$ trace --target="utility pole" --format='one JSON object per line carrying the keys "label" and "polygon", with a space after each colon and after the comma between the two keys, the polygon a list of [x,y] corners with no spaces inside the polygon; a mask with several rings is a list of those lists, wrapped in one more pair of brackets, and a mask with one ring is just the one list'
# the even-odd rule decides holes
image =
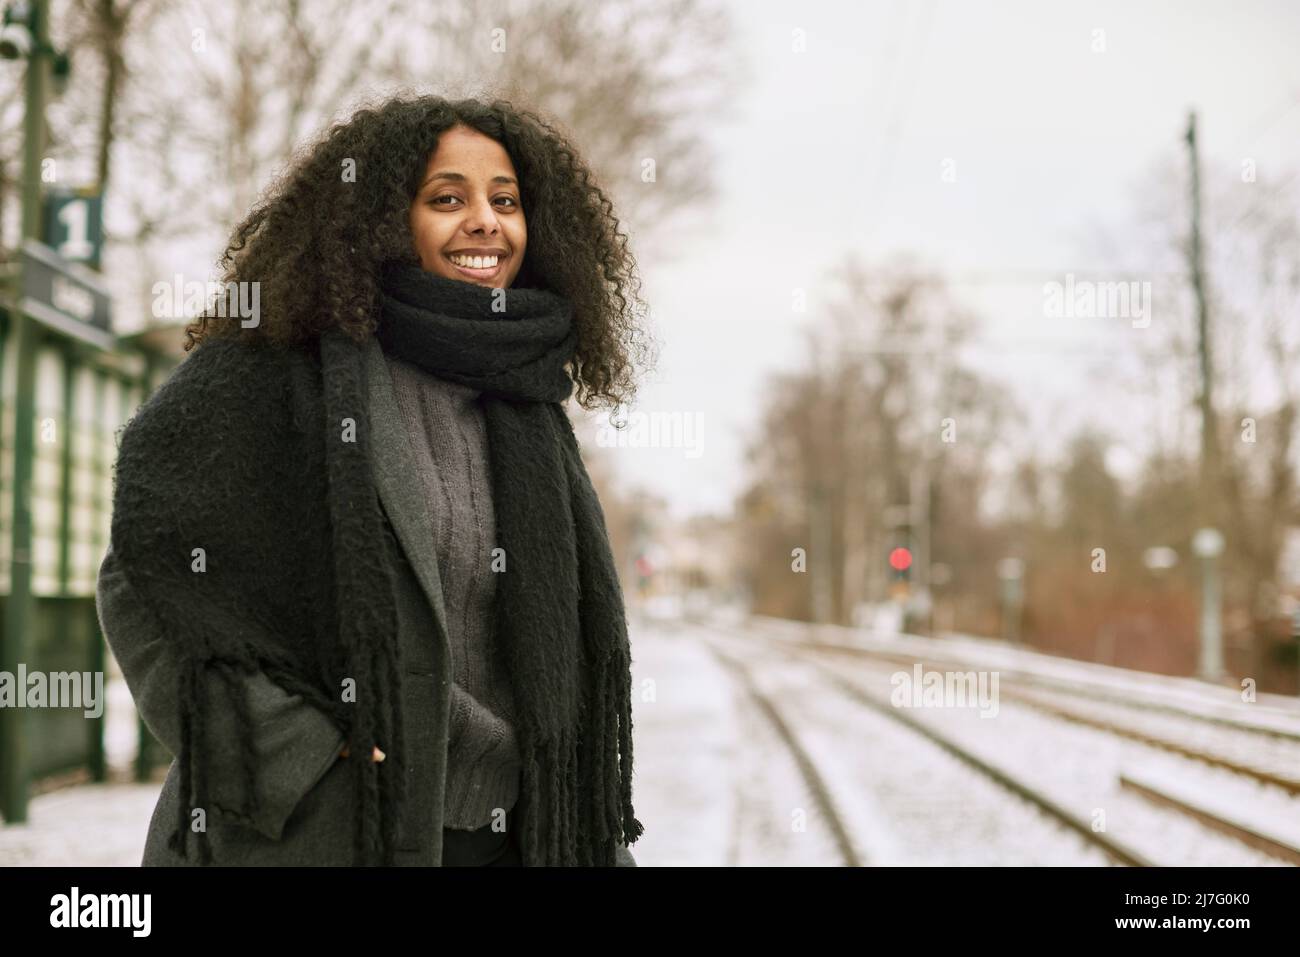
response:
{"label": "utility pole", "polygon": [[923,462],[912,470],[910,496],[913,539],[915,593],[912,599],[919,625],[918,630],[925,634],[931,634],[930,614],[933,606],[931,590],[931,484],[928,463]]}
{"label": "utility pole", "polygon": [[810,499],[810,552],[809,570],[814,576],[812,598],[813,621],[819,625],[831,623],[833,614],[832,579],[834,575],[834,565],[831,550],[831,533],[827,491],[824,482],[819,478],[813,481]]}
{"label": "utility pole", "polygon": [[1197,307],[1197,324],[1200,384],[1199,402],[1202,424],[1200,468],[1200,500],[1198,504],[1200,527],[1193,540],[1193,550],[1202,560],[1202,573],[1199,675],[1207,681],[1220,681],[1224,673],[1221,609],[1222,570],[1217,562],[1224,549],[1221,520],[1222,497],[1220,454],[1212,391],[1213,373],[1206,288],[1200,227],[1201,217],[1200,184],[1195,111],[1189,113],[1186,137],[1189,152],[1191,224],[1188,248],[1189,266]]}
{"label": "utility pole", "polygon": [[999,560],[997,571],[1001,586],[1002,620],[1002,638],[1012,645],[1019,645],[1021,637],[1021,622],[1024,600],[1023,580],[1024,576],[1024,563],[1019,557],[1009,556]]}
{"label": "utility pole", "polygon": [[1193,551],[1202,560],[1201,643],[1198,673],[1203,680],[1220,684],[1225,678],[1221,616],[1221,574],[1216,561],[1222,553],[1224,544],[1223,535],[1216,529],[1207,527],[1198,530],[1193,539]]}
{"label": "utility pole", "polygon": [[1193,290],[1196,300],[1200,389],[1198,399],[1202,422],[1200,470],[1200,514],[1202,526],[1221,527],[1218,519],[1221,493],[1220,478],[1220,453],[1213,399],[1213,368],[1209,330],[1208,310],[1200,225],[1201,219],[1200,181],[1195,112],[1190,112],[1185,140],[1188,145],[1190,172],[1190,196],[1191,218],[1188,257]]}
{"label": "utility pole", "polygon": [[[0,669],[15,674],[29,659],[29,630],[33,620],[31,540],[31,484],[33,465],[36,330],[34,322],[18,307],[9,310],[16,356],[13,464],[13,489],[9,589],[6,607]],[[45,108],[54,51],[50,45],[48,0],[33,0],[27,8],[30,49],[26,58],[26,89],[22,202],[22,238],[39,239],[41,235],[41,165],[45,144]],[[28,758],[25,725],[26,708],[17,707],[0,714],[0,807],[7,823],[22,823],[27,821]],[[26,688],[18,688],[18,694],[26,695]]]}

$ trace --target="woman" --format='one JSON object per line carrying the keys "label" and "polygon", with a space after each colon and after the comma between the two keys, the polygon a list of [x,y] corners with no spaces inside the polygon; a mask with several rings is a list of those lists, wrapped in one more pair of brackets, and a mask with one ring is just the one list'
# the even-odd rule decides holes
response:
{"label": "woman", "polygon": [[120,439],[110,548],[97,589],[101,624],[148,726],[175,755],[147,836],[144,863],[635,865],[627,846],[643,831],[631,804],[630,655],[621,593],[600,508],[562,403],[575,391],[584,408],[627,402],[643,347],[635,264],[609,203],[567,139],[536,115],[505,103],[425,97],[395,99],[334,126],[236,229],[222,260],[227,283],[258,283],[260,314],[252,321],[208,313],[188,328],[190,355],[130,420]]}

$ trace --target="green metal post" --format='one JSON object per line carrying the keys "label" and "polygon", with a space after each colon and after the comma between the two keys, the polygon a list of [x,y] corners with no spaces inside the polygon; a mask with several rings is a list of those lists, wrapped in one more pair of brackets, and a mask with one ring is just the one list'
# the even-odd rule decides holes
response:
{"label": "green metal post", "polygon": [[[6,609],[0,668],[16,675],[20,663],[26,664],[29,648],[29,624],[34,620],[31,587],[31,495],[36,339],[38,331],[31,320],[19,310],[12,311],[16,357],[16,386],[14,418],[12,537],[10,555],[10,588]],[[27,63],[26,106],[24,129],[23,208],[23,237],[40,239],[41,162],[44,146],[46,93],[48,88],[50,59],[48,0],[34,0],[31,6],[32,51]],[[26,708],[0,710],[0,811],[8,823],[25,823],[27,818],[29,764],[25,726]]]}
{"label": "green metal post", "polygon": [[60,531],[58,561],[59,595],[65,598],[70,597],[71,564],[70,545],[72,519],[71,506],[72,500],[75,397],[75,378],[78,365],[78,351],[71,342],[64,344],[62,369],[63,373],[62,414],[59,426],[61,433],[60,483],[61,487],[59,525]]}

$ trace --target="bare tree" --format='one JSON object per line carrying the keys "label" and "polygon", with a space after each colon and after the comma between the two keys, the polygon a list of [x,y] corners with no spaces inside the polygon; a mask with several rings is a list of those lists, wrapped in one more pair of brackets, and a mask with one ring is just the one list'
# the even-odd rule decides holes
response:
{"label": "bare tree", "polygon": [[1171,152],[1143,178],[1131,221],[1124,225],[1124,255],[1113,259],[1117,271],[1153,277],[1156,297],[1154,312],[1161,317],[1138,341],[1127,370],[1127,385],[1144,398],[1147,468],[1135,493],[1145,506],[1132,514],[1148,545],[1177,544],[1186,548],[1200,520],[1184,504],[1212,493],[1227,541],[1224,557],[1227,638],[1253,673],[1260,673],[1265,637],[1276,630],[1279,563],[1287,527],[1300,523],[1300,498],[1297,494],[1297,374],[1300,370],[1300,222],[1295,172],[1277,171],[1269,175],[1214,163],[1203,163],[1203,290],[1216,410],[1211,426],[1220,454],[1215,490],[1190,481],[1198,459],[1203,369],[1197,334],[1198,305],[1188,264],[1190,190],[1187,171]]}
{"label": "bare tree", "polygon": [[[102,183],[115,171],[106,221],[115,281],[124,295],[146,289],[155,275],[211,257],[219,242],[301,143],[359,105],[399,90],[508,95],[552,115],[575,138],[640,242],[664,231],[673,213],[698,204],[712,189],[711,155],[699,132],[728,100],[733,78],[724,70],[727,22],[712,0],[619,0],[594,7],[566,0],[513,0],[484,4],[418,4],[396,0],[233,0],[231,4],[158,3],[153,0],[76,0],[63,19],[63,31],[98,64],[51,120],[66,154],[96,158],[95,168]],[[13,176],[13,161],[0,156],[0,170]],[[8,110],[0,122],[16,122]]]}
{"label": "bare tree", "polygon": [[[860,603],[880,601],[887,596],[888,574],[885,559],[894,538],[887,515],[891,506],[915,506],[927,513],[932,533],[930,559],[955,567],[953,589],[979,589],[966,554],[980,540],[974,533],[991,450],[1005,441],[1010,402],[1004,391],[964,364],[960,347],[970,332],[970,318],[950,299],[943,281],[904,261],[876,270],[850,260],[838,272],[842,289],[824,319],[807,327],[808,360],[801,370],[773,377],[765,410],[749,452],[752,481],[740,505],[749,546],[751,590],[769,613],[812,617],[818,588],[824,590],[831,620],[846,622]],[[807,553],[807,576],[790,575],[790,551],[802,547]],[[913,503],[914,477],[919,470],[930,477],[931,495]]]}
{"label": "bare tree", "polygon": [[[428,37],[435,38],[434,60],[439,66],[439,80],[466,94],[487,85],[507,96],[543,107],[575,134],[585,154],[631,220],[649,234],[674,211],[700,202],[713,187],[712,157],[699,136],[701,126],[720,119],[740,79],[729,53],[729,22],[719,8],[701,0],[624,0],[594,4],[580,0],[507,0],[483,5],[437,4],[427,8]],[[647,161],[654,162],[654,180],[646,182]]]}

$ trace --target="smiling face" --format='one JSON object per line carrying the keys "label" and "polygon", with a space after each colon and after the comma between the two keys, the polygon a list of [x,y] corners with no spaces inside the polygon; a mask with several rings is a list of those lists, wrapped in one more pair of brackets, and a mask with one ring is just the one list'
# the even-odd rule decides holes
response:
{"label": "smiling face", "polygon": [[516,172],[503,145],[478,131],[459,125],[442,132],[410,209],[409,220],[415,248],[425,271],[493,288],[509,287],[523,264],[527,235]]}

